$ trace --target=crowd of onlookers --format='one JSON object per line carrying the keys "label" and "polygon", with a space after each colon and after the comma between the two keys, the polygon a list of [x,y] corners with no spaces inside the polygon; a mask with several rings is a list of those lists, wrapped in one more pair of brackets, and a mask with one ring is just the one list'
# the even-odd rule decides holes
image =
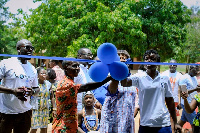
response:
{"label": "crowd of onlookers", "polygon": [[[83,133],[91,132],[110,133],[132,133],[136,132],[143,133],[163,133],[180,132],[184,124],[188,121],[190,126],[187,130],[195,133],[199,132],[199,116],[200,111],[194,112],[198,106],[200,101],[200,96],[198,92],[200,89],[200,73],[198,64],[189,66],[189,72],[184,75],[177,71],[176,60],[173,59],[169,62],[175,65],[169,65],[169,69],[161,73],[157,70],[157,65],[148,64],[139,66],[137,73],[133,74],[130,73],[126,79],[118,81],[109,76],[101,82],[93,82],[88,73],[91,62],[77,62],[73,57],[74,61],[66,61],[50,60],[48,70],[42,66],[35,69],[28,61],[31,58],[15,57],[0,61],[0,77],[1,81],[0,92],[0,133],[11,133],[13,129],[13,133],[28,133],[26,132],[36,133],[38,128],[43,133],[47,133],[48,124],[52,122],[52,133],[74,133],[78,132]],[[34,48],[29,40],[24,39],[17,42],[17,46],[18,55],[32,55]],[[147,50],[144,54],[143,58],[144,62],[160,62],[160,57],[156,50]],[[87,48],[80,48],[77,53],[77,59],[98,60],[98,57],[93,58],[92,52]],[[129,53],[125,50],[118,50],[118,54],[121,62],[125,62],[130,59]],[[139,131],[135,131],[135,124],[134,119],[140,111]],[[181,116],[181,120],[177,121],[177,116]],[[182,114],[178,110],[183,109]],[[179,90],[181,98],[179,96]]]}

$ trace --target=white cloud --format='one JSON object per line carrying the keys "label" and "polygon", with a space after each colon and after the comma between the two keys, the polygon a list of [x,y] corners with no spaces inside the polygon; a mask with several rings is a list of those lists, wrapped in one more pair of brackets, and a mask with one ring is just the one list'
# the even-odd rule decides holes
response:
{"label": "white cloud", "polygon": [[185,6],[186,5],[189,9],[191,6],[200,6],[200,0],[181,0]]}
{"label": "white cloud", "polygon": [[16,14],[18,9],[22,8],[22,10],[29,14],[30,14],[29,8],[30,10],[31,8],[34,9],[38,7],[41,3],[42,2],[39,2],[33,3],[33,0],[11,0],[7,2],[5,6],[5,7],[9,7],[9,11],[14,14]]}
{"label": "white cloud", "polygon": [[[28,10],[31,9],[35,9],[42,3],[40,2],[33,3],[33,0],[11,0],[9,1],[5,4],[5,7],[9,7],[8,11],[14,14],[15,14],[19,13],[16,11],[21,8],[21,9],[29,15],[32,13]],[[14,21],[13,20],[13,19],[10,18],[10,20],[9,18],[5,24],[7,24]],[[21,15],[16,16],[20,18],[24,17]]]}

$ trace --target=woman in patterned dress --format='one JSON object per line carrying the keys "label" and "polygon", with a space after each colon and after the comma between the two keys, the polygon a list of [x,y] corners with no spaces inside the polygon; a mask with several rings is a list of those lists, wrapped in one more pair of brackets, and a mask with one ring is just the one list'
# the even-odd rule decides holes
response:
{"label": "woman in patterned dress", "polygon": [[47,133],[48,122],[49,114],[49,107],[50,91],[51,83],[46,80],[47,73],[45,69],[41,67],[39,67],[38,69],[37,67],[38,78],[38,82],[40,87],[40,91],[38,95],[39,96],[36,96],[32,97],[31,101],[32,109],[31,129],[31,133],[36,133],[36,132],[38,128],[42,129],[39,131],[42,133]]}
{"label": "woman in patterned dress", "polygon": [[54,118],[52,125],[52,133],[77,133],[78,127],[77,108],[77,93],[81,92],[88,91],[95,89],[101,86],[106,83],[112,79],[110,76],[105,79],[104,81],[95,83],[88,83],[84,85],[76,85],[74,82],[74,77],[78,76],[78,74],[80,70],[79,64],[78,62],[70,61],[63,61],[62,65],[65,72],[65,78],[59,82],[57,87],[56,94],[56,108],[57,106],[56,118]]}

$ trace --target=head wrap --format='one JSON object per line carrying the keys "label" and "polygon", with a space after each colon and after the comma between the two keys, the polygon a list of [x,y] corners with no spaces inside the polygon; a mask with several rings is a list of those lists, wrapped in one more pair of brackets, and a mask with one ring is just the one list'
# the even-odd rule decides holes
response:
{"label": "head wrap", "polygon": [[83,100],[85,96],[88,95],[93,95],[94,97],[94,94],[90,91],[86,91],[88,92],[84,92],[83,95]]}

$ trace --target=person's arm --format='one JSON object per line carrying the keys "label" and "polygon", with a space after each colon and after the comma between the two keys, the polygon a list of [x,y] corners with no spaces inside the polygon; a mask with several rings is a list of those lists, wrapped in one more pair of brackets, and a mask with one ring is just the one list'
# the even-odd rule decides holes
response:
{"label": "person's arm", "polygon": [[12,89],[5,87],[1,85],[0,86],[0,93],[11,94],[15,95],[17,98],[23,101],[24,101],[28,100],[24,97],[26,93],[25,94],[24,87]]}
{"label": "person's arm", "polygon": [[97,109],[98,116],[99,122],[101,119],[101,110]]}
{"label": "person's arm", "polygon": [[[136,117],[139,111],[141,109],[139,108],[139,98],[138,98],[138,93],[136,89],[136,96],[135,96],[135,110],[134,110],[134,119]],[[137,89],[137,88],[136,88]]]}
{"label": "person's arm", "polygon": [[189,105],[187,98],[188,97],[188,93],[187,92],[183,92],[182,94],[181,92],[181,96],[184,100],[184,106],[187,113],[191,113],[195,111],[196,107],[198,106],[198,102],[194,99],[193,98],[191,102]]}
{"label": "person's arm", "polygon": [[198,86],[194,89],[188,90],[188,94],[189,94],[195,91],[200,91],[200,86]]}
{"label": "person's arm", "polygon": [[83,110],[81,110],[78,114],[78,133],[85,133],[81,128],[82,122],[82,118]]}
{"label": "person's arm", "polygon": [[[10,94],[14,94],[15,93],[15,89],[11,89],[3,86],[1,84],[0,87],[0,93]],[[22,92],[21,90],[20,92]]]}
{"label": "person's arm", "polygon": [[53,109],[52,114],[54,118],[56,114],[56,107],[55,100],[54,91],[52,90],[52,86],[50,89],[50,96],[51,102]]}
{"label": "person's arm", "polygon": [[170,81],[168,77],[166,77],[166,82],[167,80],[165,87],[166,90],[165,95],[165,100],[168,110],[173,121],[173,125],[172,130],[173,128],[174,132],[178,132],[176,131],[180,132],[181,130],[181,126],[177,123],[177,119],[175,105],[174,100],[172,94],[172,90]]}
{"label": "person's arm", "polygon": [[173,128],[176,130],[180,130],[181,129],[180,125],[177,124],[177,119],[176,114],[175,105],[173,97],[165,97],[166,104],[169,111],[170,115],[171,116],[175,127]]}
{"label": "person's arm", "polygon": [[179,105],[178,103],[177,108],[178,110],[182,109],[181,104],[181,90],[180,85],[178,88],[179,92],[178,90],[179,94]]}
{"label": "person's arm", "polygon": [[112,79],[111,75],[110,77],[109,75],[106,79],[101,82],[93,82],[82,85],[80,87],[78,90],[79,93],[82,92],[90,91],[95,89],[103,85]]}

